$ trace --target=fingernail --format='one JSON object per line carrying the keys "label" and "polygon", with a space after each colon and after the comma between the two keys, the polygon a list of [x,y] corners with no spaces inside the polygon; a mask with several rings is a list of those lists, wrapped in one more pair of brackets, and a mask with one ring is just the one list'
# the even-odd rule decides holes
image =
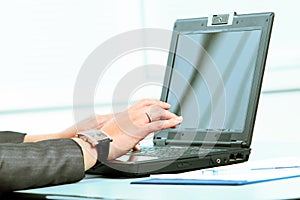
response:
{"label": "fingernail", "polygon": [[182,118],[184,117],[180,116],[176,118],[175,119],[175,120],[180,122],[184,119]]}

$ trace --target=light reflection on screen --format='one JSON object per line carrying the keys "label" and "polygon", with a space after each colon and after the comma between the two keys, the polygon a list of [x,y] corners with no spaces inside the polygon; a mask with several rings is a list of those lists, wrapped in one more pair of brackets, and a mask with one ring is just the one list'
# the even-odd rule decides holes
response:
{"label": "light reflection on screen", "polygon": [[[184,120],[179,129],[193,129],[202,130],[215,129],[233,132],[243,132],[249,101],[250,94],[257,56],[258,48],[261,34],[261,30],[250,30],[248,31],[225,32],[207,33],[196,33],[185,35],[179,35],[178,40],[175,59],[173,65],[173,73],[169,87],[169,93],[166,101],[172,105],[171,111],[183,116]],[[197,51],[189,49],[189,46],[184,44],[184,37],[188,37],[201,46]],[[215,79],[215,86],[213,90],[208,85],[207,77],[217,77],[216,69],[219,74],[220,79]],[[188,52],[193,59],[187,60],[177,53],[180,52]],[[225,110],[225,115],[218,114],[222,109]],[[222,121],[222,123],[213,123],[214,120]],[[223,90],[224,100],[221,96]],[[224,119],[216,119],[219,117]]]}

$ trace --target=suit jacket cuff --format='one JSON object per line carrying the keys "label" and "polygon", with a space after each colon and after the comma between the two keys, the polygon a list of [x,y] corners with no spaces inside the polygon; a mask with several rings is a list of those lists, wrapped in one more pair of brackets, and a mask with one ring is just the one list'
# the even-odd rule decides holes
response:
{"label": "suit jacket cuff", "polygon": [[26,134],[24,133],[15,132],[11,131],[0,131],[0,143],[22,143],[24,140],[24,138]]}

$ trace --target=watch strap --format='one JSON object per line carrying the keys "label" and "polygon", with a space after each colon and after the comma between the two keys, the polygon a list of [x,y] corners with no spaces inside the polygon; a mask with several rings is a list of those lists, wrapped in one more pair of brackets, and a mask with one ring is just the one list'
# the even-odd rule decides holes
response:
{"label": "watch strap", "polygon": [[100,141],[99,142],[96,146],[98,153],[98,161],[103,162],[107,160],[109,152],[109,148],[111,140],[111,139],[108,138]]}

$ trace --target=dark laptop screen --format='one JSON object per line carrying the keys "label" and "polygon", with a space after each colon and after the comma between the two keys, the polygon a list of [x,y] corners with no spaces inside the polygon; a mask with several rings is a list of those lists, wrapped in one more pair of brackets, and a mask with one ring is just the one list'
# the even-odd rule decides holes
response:
{"label": "dark laptop screen", "polygon": [[[183,116],[185,121],[177,129],[194,129],[206,131],[209,130],[222,130],[222,132],[242,132],[244,128],[249,101],[259,45],[261,34],[261,30],[255,28],[254,30],[232,31],[229,32],[225,31],[220,32],[179,34],[176,47],[175,57],[173,62],[172,75],[169,84],[169,92],[166,100],[172,105],[171,111]],[[187,39],[194,42],[198,48],[191,48],[191,45],[185,44]]]}

